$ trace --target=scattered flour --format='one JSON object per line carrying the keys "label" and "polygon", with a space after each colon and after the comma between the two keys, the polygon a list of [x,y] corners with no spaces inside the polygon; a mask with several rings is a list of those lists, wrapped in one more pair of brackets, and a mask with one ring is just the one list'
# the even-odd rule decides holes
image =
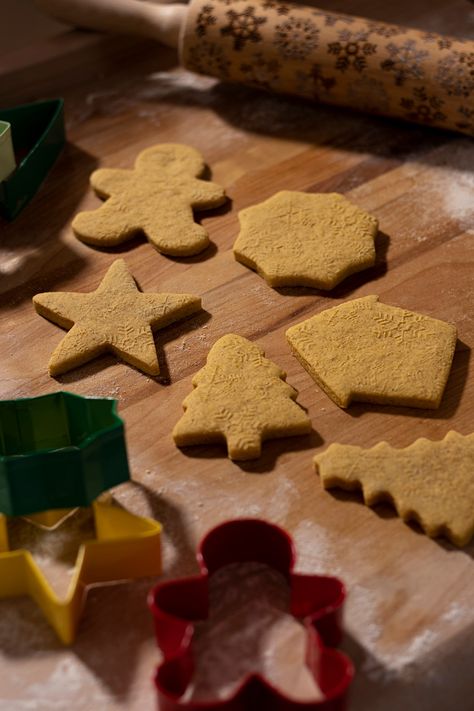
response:
{"label": "scattered flour", "polygon": [[202,103],[212,103],[212,97],[209,97],[209,92],[215,85],[219,83],[218,79],[207,77],[193,73],[181,68],[178,68],[171,71],[156,72],[149,75],[147,78],[148,85],[144,88],[140,88],[136,94],[137,98],[146,100],[157,99],[178,93],[189,91],[196,92],[201,94]]}
{"label": "scattered flour", "polygon": [[[443,146],[429,156],[429,169],[420,176],[415,188],[417,201],[417,207],[412,235],[416,241],[423,241],[428,239],[437,222],[443,217],[457,222],[459,230],[474,235],[474,144],[467,139],[459,139],[453,142]],[[412,164],[416,165],[416,155]]]}
{"label": "scattered flour", "polygon": [[254,517],[261,517],[273,521],[284,521],[284,520],[298,496],[298,490],[294,483],[290,479],[280,475],[272,496],[261,505],[255,504],[252,499],[244,500],[243,494],[239,499],[235,498],[233,502],[229,502],[228,516],[237,518]]}
{"label": "scattered flour", "polygon": [[0,711],[63,711],[68,708],[70,700],[74,699],[74,708],[78,711],[87,711],[92,708],[106,708],[107,700],[107,693],[98,687],[95,693],[83,695],[84,686],[87,685],[89,690],[93,687],[94,675],[73,653],[65,652],[62,658],[52,667],[52,671],[46,677],[23,688],[24,698],[20,700],[8,699],[0,700]]}
{"label": "scattered flour", "polygon": [[7,276],[17,271],[24,263],[29,256],[34,254],[36,250],[32,249],[23,251],[23,253],[17,250],[13,251],[7,247],[2,247],[0,250],[0,274]]}
{"label": "scattered flour", "polygon": [[441,618],[444,621],[450,623],[457,623],[471,617],[472,613],[471,609],[465,606],[460,605],[458,602],[453,602],[449,607],[443,614]]}
{"label": "scattered flour", "polygon": [[408,680],[422,668],[426,679],[432,674],[430,658],[447,629],[474,622],[473,610],[453,600],[430,628],[421,629],[407,644],[401,643],[388,646],[383,643],[382,611],[387,600],[387,590],[380,586],[367,587],[358,580],[358,571],[363,570],[363,566],[357,566],[357,557],[355,553],[351,567],[341,568],[337,542],[324,528],[309,520],[299,523],[293,534],[297,552],[297,570],[301,572],[327,574],[341,577],[347,585],[348,593],[345,609],[345,628],[348,633],[366,653],[359,670],[372,682],[386,684],[396,679]]}

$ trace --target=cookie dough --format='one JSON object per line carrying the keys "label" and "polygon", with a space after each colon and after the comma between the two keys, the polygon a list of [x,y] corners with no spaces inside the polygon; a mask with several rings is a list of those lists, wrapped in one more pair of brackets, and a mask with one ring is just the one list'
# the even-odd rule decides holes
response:
{"label": "cookie dough", "polygon": [[264,439],[304,434],[311,431],[311,423],[306,413],[295,401],[297,392],[284,381],[286,375],[276,364],[265,358],[263,349],[238,335],[228,334],[219,339],[209,352],[206,366],[196,374],[193,380],[194,389],[183,403],[185,413],[173,429],[173,436],[177,447],[226,441],[229,457],[234,460],[244,460],[258,458],[261,453],[261,444]]}
{"label": "cookie dough", "polygon": [[339,406],[345,408],[354,400],[433,409],[439,406],[451,367],[456,341],[456,328],[451,324],[410,311],[380,303],[377,296],[372,295],[346,302],[322,312],[288,330],[286,336],[294,354],[322,389]]}
{"label": "cookie dough", "polygon": [[201,309],[201,301],[199,297],[187,294],[157,293],[141,293],[123,259],[114,261],[97,289],[89,293],[47,292],[33,296],[33,303],[38,313],[69,331],[52,354],[49,364],[49,375],[57,376],[83,364],[105,352],[110,352],[149,375],[158,375],[160,371],[153,335],[153,331],[164,327]]}
{"label": "cookie dough", "polygon": [[235,258],[245,265],[257,271],[271,287],[292,286],[304,286],[330,290],[349,275],[372,266],[376,260],[374,242],[378,228],[378,222],[375,218],[349,201],[342,195],[336,193],[314,194],[300,192],[282,191],[263,202],[239,212],[241,231],[233,247]]}
{"label": "cookie dough", "polygon": [[105,203],[95,210],[79,213],[73,220],[72,227],[77,237],[88,244],[107,247],[119,244],[142,232],[159,252],[174,256],[184,256],[196,254],[206,248],[210,242],[205,228],[194,222],[193,210],[203,210],[219,206],[226,200],[224,189],[215,183],[199,179],[205,171],[205,165],[199,152],[188,146],[177,144],[162,144],[145,149],[139,154],[133,170],[113,169],[100,169],[91,174],[91,185],[99,196],[106,199]]}
{"label": "cookie dough", "polygon": [[316,456],[314,462],[325,488],[339,487],[348,490],[361,488],[367,506],[389,500],[394,506],[402,520],[415,520],[430,537],[444,535],[458,546],[467,545],[474,533],[474,434],[464,436],[451,430],[442,441],[430,441],[424,438],[417,440],[406,449],[395,449],[384,441],[369,449],[347,445],[333,444],[322,454]]}

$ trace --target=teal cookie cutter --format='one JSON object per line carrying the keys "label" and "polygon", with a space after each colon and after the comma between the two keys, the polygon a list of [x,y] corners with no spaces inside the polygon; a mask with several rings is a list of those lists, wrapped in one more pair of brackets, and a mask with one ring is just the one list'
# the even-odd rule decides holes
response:
{"label": "teal cookie cutter", "polygon": [[116,400],[85,397],[62,391],[38,397],[0,401],[0,512],[12,516],[19,516],[47,510],[88,506],[104,491],[130,478],[124,433],[124,424],[116,412]]}
{"label": "teal cookie cutter", "polygon": [[0,182],[0,214],[8,220],[15,218],[34,195],[64,146],[65,140],[64,113],[64,103],[62,99],[54,99],[19,106],[7,109],[0,109],[0,121],[10,124],[13,144],[17,166],[10,175]]}

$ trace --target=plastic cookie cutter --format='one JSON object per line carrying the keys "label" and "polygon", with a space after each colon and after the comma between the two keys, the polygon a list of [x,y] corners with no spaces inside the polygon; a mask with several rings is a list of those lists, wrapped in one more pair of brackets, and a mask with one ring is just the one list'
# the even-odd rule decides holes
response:
{"label": "plastic cookie cutter", "polygon": [[0,511],[12,517],[53,509],[87,506],[104,491],[130,478],[128,465],[123,423],[116,413],[116,401],[110,399],[88,398],[66,392],[57,392],[48,395],[23,399],[0,401]]}
{"label": "plastic cookie cutter", "polygon": [[[18,214],[34,195],[64,146],[65,140],[64,115],[62,98],[23,105],[8,109],[0,109],[0,121],[10,125],[15,158],[12,171],[5,170],[6,175],[2,175],[0,185],[0,214],[11,221]],[[0,154],[0,163],[3,162]]]}
{"label": "plastic cookie cutter", "polygon": [[13,145],[11,135],[11,127],[9,123],[4,121],[0,121],[0,181],[4,180],[16,169],[16,163],[13,149]]}
{"label": "plastic cookie cutter", "polygon": [[[342,634],[341,621],[345,590],[343,583],[337,578],[294,573],[295,550],[291,539],[287,533],[277,526],[259,519],[239,519],[224,523],[211,530],[200,543],[197,558],[201,575],[159,584],[149,594],[149,606],[153,615],[157,642],[164,655],[164,660],[157,669],[154,680],[158,696],[158,706],[161,711],[174,711],[180,709],[191,711],[267,711],[295,711],[301,709],[323,711],[341,711],[346,708],[347,691],[353,677],[353,665],[346,656],[333,648],[340,642]],[[287,579],[290,589],[290,613],[303,621],[307,631],[306,663],[324,695],[324,699],[312,702],[291,700],[259,674],[246,675],[231,698],[223,700],[214,699],[208,702],[182,700],[194,672],[193,647],[194,622],[208,617],[209,576],[225,565],[251,561],[264,563],[279,571]]]}
{"label": "plastic cookie cutter", "polygon": [[[161,525],[154,520],[137,516],[113,504],[96,502],[92,505],[97,539],[85,541],[80,545],[72,578],[65,598],[61,599],[54,592],[29,551],[23,549],[9,550],[7,517],[0,515],[0,599],[28,595],[33,598],[63,643],[70,644],[74,639],[85,599],[87,585],[157,575],[161,573]],[[43,513],[31,517],[32,522],[44,525],[47,519]],[[58,517],[54,514],[49,522],[53,523]]]}

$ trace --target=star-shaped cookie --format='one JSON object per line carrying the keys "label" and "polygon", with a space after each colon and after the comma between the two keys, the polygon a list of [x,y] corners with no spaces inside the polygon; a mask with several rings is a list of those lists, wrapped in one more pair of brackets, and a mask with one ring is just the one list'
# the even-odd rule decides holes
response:
{"label": "star-shaped cookie", "polygon": [[85,363],[105,352],[110,352],[139,369],[150,375],[158,375],[160,370],[152,331],[164,327],[201,309],[201,298],[188,294],[156,293],[141,293],[123,259],[118,259],[111,265],[96,291],[88,293],[48,292],[35,295],[32,301],[38,313],[62,327],[70,330],[52,354],[49,364],[49,373],[53,376],[59,375]]}

